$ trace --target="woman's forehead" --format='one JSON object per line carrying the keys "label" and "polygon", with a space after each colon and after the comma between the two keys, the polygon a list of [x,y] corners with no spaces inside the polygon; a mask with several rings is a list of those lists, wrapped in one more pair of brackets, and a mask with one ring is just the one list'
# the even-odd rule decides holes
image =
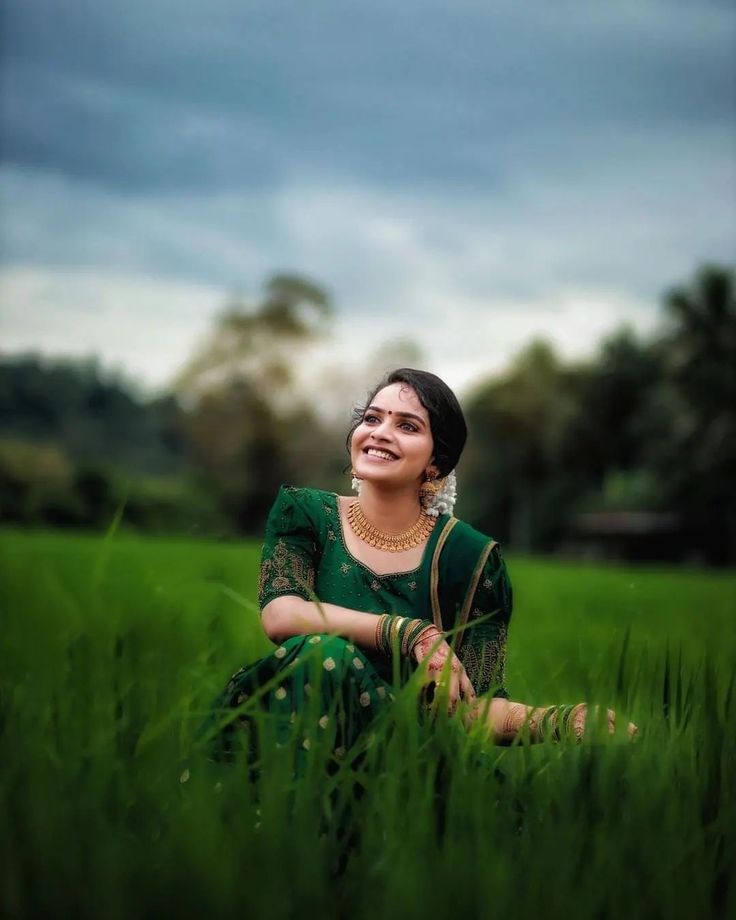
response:
{"label": "woman's forehead", "polygon": [[405,383],[397,382],[387,386],[377,392],[371,402],[372,406],[388,411],[413,412],[428,421],[428,414],[412,387]]}

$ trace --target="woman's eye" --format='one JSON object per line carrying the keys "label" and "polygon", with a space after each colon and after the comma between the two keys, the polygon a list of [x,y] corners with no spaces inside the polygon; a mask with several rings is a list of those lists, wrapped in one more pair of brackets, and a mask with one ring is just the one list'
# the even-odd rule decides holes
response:
{"label": "woman's eye", "polygon": [[[363,423],[380,422],[381,420],[379,417],[373,414],[368,414],[363,417]],[[399,427],[407,427],[410,431],[414,432],[419,431],[417,427],[411,423],[406,421],[401,423]]]}

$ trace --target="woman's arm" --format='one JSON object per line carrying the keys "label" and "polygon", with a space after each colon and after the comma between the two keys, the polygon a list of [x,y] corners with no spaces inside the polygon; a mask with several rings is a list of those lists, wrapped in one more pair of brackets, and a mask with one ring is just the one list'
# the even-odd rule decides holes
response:
{"label": "woman's arm", "polygon": [[331,633],[343,636],[363,647],[375,649],[375,634],[379,614],[367,613],[333,604],[312,602],[295,595],[281,595],[265,605],[261,612],[263,628],[270,639],[277,643],[292,636],[314,633]]}
{"label": "woman's arm", "polygon": [[[585,702],[570,706],[536,707],[498,697],[490,699],[486,697],[475,700],[466,716],[467,727],[480,718],[490,729],[494,742],[498,744],[510,744],[520,732],[527,733],[529,742],[535,743],[549,737],[557,740],[565,736],[580,740],[585,732],[588,710]],[[607,709],[607,724],[609,733],[614,733],[616,716],[613,710]],[[627,730],[629,736],[634,738],[639,728],[630,721]]]}
{"label": "woman's arm", "polygon": [[[469,722],[479,719],[487,725],[491,732],[495,743],[500,744],[511,744],[520,732],[527,732],[529,741],[533,743],[543,740],[546,726],[551,734],[556,726],[559,731],[558,719],[553,711],[559,707],[537,707],[499,697],[483,697],[478,699],[469,714]],[[547,725],[542,727],[545,714],[547,714]],[[579,721],[580,717],[571,712]]]}
{"label": "woman's arm", "polygon": [[[262,610],[262,620],[265,632],[272,641],[280,642],[291,636],[322,632],[336,634],[347,638],[361,646],[372,649],[377,649],[377,630],[380,614],[366,613],[337,605],[307,601],[297,596],[283,595],[267,603]],[[449,677],[450,689],[449,712],[453,712],[461,695],[467,700],[475,699],[476,694],[462,664],[437,628],[430,625],[410,648],[409,653],[419,664],[424,658],[429,658],[426,667],[426,681],[436,683],[444,673]]]}

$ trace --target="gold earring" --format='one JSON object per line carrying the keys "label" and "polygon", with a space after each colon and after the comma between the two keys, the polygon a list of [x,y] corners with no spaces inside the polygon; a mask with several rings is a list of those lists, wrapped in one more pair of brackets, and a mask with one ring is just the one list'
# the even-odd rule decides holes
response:
{"label": "gold earring", "polygon": [[420,501],[427,501],[434,497],[437,492],[439,487],[435,476],[431,474],[428,470],[425,474],[427,478],[420,488],[419,493]]}

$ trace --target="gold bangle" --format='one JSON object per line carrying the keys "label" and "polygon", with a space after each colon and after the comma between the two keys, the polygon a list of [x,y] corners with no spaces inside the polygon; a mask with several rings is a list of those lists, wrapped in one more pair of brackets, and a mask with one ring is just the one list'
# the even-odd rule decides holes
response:
{"label": "gold bangle", "polygon": [[[568,725],[572,725],[572,730],[578,742],[581,741],[586,729],[587,719],[587,703],[583,702],[575,705],[571,711],[568,721]],[[578,726],[576,721],[578,713],[584,710],[586,710],[586,717],[585,724]]]}
{"label": "gold bangle", "polygon": [[374,637],[374,645],[377,651],[384,652],[381,637],[382,629],[384,621],[389,615],[388,613],[383,613],[379,615],[376,626]]}
{"label": "gold bangle", "polygon": [[533,741],[538,742],[544,740],[546,727],[545,722],[547,720],[551,721],[557,715],[557,707],[554,705],[546,707],[538,707],[533,709],[530,715],[530,734]]}
{"label": "gold bangle", "polygon": [[413,650],[419,642],[427,638],[433,630],[436,631],[436,635],[431,638],[435,639],[442,636],[442,634],[434,624],[428,624],[425,628],[420,631],[417,636],[413,639],[408,651],[409,655],[413,654]]}
{"label": "gold bangle", "polygon": [[402,625],[407,618],[402,616],[396,616],[391,625],[391,631],[390,638],[391,640],[390,653],[393,653],[393,650]]}
{"label": "gold bangle", "polygon": [[418,637],[426,628],[430,624],[426,621],[418,618],[414,618],[410,622],[403,635],[401,653],[405,656],[409,656]]}

